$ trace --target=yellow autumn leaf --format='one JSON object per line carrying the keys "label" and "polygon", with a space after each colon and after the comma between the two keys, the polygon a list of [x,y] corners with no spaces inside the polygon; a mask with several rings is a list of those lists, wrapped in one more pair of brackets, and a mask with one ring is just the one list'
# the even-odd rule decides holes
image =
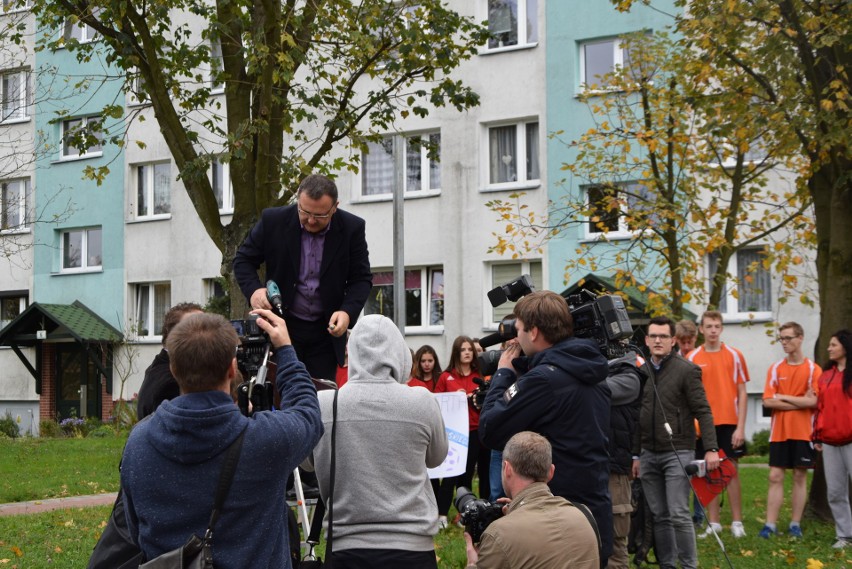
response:
{"label": "yellow autumn leaf", "polygon": [[807,560],[807,564],[806,569],[822,569],[825,565],[820,561],[816,559],[810,558]]}
{"label": "yellow autumn leaf", "polygon": [[62,551],[61,547],[57,546],[56,546],[54,550],[55,553],[62,553]]}
{"label": "yellow autumn leaf", "polygon": [[17,546],[13,546],[9,549],[18,557],[22,557],[23,555],[23,551],[19,548]]}

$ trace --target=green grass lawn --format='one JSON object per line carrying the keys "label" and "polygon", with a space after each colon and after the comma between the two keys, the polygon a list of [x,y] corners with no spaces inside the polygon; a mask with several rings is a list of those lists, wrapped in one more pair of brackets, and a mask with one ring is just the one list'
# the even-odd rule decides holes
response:
{"label": "green grass lawn", "polygon": [[[88,439],[0,440],[0,502],[86,494],[116,490],[118,485],[117,465],[124,442],[123,438]],[[741,470],[744,500],[744,523],[748,536],[739,540],[732,539],[728,527],[731,520],[727,508],[723,506],[723,540],[731,566],[738,569],[768,569],[779,567],[810,569],[852,569],[852,550],[836,551],[831,548],[834,538],[834,525],[805,518],[803,524],[805,539],[798,541],[783,537],[763,541],[756,536],[764,523],[768,469],[744,466]],[[110,506],[85,509],[67,509],[41,514],[0,518],[0,567],[17,569],[84,568],[91,551],[109,515]],[[464,568],[466,561],[461,529],[452,526],[435,537],[440,569]],[[700,567],[725,569],[730,566],[715,539],[699,540]],[[785,503],[779,522],[779,529],[786,529],[789,519],[789,476]]]}
{"label": "green grass lawn", "polygon": [[118,466],[126,439],[122,436],[97,438],[34,438],[0,439],[0,503],[25,501],[118,491]]}

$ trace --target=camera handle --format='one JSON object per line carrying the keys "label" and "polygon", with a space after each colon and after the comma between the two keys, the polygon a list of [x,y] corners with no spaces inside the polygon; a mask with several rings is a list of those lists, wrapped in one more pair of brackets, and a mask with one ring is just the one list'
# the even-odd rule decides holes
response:
{"label": "camera handle", "polygon": [[263,359],[261,364],[258,368],[257,373],[248,380],[239,385],[237,389],[237,400],[239,408],[243,415],[250,416],[258,411],[268,410],[272,409],[274,387],[270,382],[266,381],[268,370],[268,360],[272,347],[271,342],[265,342],[263,349]]}

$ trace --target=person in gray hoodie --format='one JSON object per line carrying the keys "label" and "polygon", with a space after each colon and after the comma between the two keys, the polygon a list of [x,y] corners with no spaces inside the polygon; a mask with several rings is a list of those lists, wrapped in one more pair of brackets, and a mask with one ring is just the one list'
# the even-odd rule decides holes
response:
{"label": "person in gray hoodie", "polygon": [[[368,315],[359,319],[349,339],[349,380],[339,391],[335,450],[336,458],[333,503],[333,550],[329,558],[336,569],[390,567],[437,568],[433,537],[438,531],[438,510],[426,469],[440,466],[448,453],[448,440],[439,406],[433,395],[424,388],[407,386],[412,361],[410,351],[397,327],[390,319],[379,315]],[[319,392],[321,415],[326,432],[303,467],[316,472],[322,499],[327,502],[330,485],[331,440],[334,392],[329,390]]]}

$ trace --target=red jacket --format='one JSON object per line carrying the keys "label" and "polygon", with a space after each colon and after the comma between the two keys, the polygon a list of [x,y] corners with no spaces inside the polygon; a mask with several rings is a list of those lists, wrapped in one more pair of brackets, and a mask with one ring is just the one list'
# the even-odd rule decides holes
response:
{"label": "red jacket", "polygon": [[435,391],[435,387],[437,382],[433,382],[432,380],[424,381],[418,378],[412,376],[408,381],[407,385],[413,387],[418,386],[426,388],[428,391],[433,392]]}
{"label": "red jacket", "polygon": [[819,379],[819,390],[813,437],[814,442],[825,443],[835,446],[840,446],[852,443],[852,398],[848,393],[843,391],[843,373],[835,366],[823,372]]}

